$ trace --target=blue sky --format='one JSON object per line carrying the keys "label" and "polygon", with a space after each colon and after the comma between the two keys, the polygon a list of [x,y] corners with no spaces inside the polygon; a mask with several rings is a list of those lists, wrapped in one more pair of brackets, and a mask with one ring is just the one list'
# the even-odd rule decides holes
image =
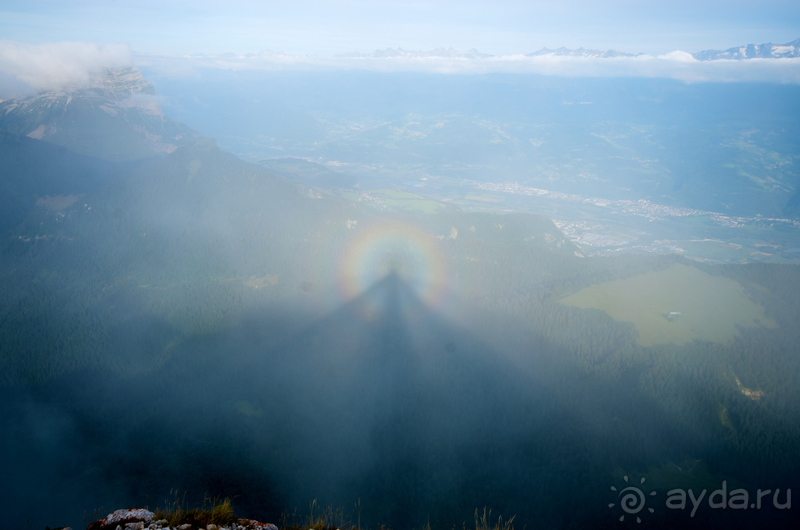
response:
{"label": "blue sky", "polygon": [[388,47],[425,50],[437,47],[472,48],[498,55],[532,52],[542,47],[586,47],[658,54],[676,50],[694,52],[710,48],[722,49],[751,42],[787,42],[800,37],[800,2],[779,0],[757,1],[678,1],[617,0],[604,2],[564,1],[467,2],[463,1],[299,1],[293,2],[215,1],[85,0],[69,1],[11,0],[0,4],[0,39],[35,44],[58,41],[80,41],[98,43],[126,43],[137,54],[244,53],[271,50],[292,54],[328,56],[351,51],[369,52]]}

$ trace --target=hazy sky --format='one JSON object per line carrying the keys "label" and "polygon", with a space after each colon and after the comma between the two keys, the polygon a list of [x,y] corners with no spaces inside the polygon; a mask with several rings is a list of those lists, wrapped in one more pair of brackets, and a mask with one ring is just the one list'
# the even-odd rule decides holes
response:
{"label": "hazy sky", "polygon": [[323,56],[352,51],[368,52],[389,47],[426,50],[437,47],[472,48],[491,54],[529,53],[543,47],[586,47],[658,54],[676,50],[694,52],[710,48],[723,49],[746,43],[787,42],[800,37],[800,2],[786,0],[738,1],[685,1],[614,0],[597,2],[567,0],[486,2],[462,1],[395,1],[373,0],[266,2],[239,0],[224,2],[203,0],[168,2],[149,0],[4,0],[0,5],[0,39],[35,44],[58,41],[111,42],[129,44],[134,53],[163,54],[249,52],[268,50]]}

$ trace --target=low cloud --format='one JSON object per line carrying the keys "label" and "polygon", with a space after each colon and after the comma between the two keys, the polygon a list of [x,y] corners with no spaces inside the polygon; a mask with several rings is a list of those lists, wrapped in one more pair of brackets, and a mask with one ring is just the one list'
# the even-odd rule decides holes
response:
{"label": "low cloud", "polygon": [[0,41],[0,93],[17,95],[21,92],[29,91],[42,92],[56,90],[81,88],[89,86],[96,75],[105,68],[121,68],[133,65],[133,55],[129,46],[124,44],[111,44],[101,45],[83,42],[67,42],[47,43],[34,45],[9,41]]}
{"label": "low cloud", "polygon": [[176,71],[182,77],[206,68],[237,70],[360,70],[388,72],[403,71],[462,74],[513,73],[529,73],[569,77],[641,77],[678,79],[687,82],[760,82],[800,84],[800,58],[698,61],[688,52],[675,51],[659,56],[641,55],[633,57],[583,57],[548,55],[528,56],[522,54],[476,58],[425,56],[403,56],[381,57],[366,56],[331,57],[298,56],[272,52],[242,55],[228,54],[216,56],[136,56],[136,63],[150,68],[158,74],[173,78]]}
{"label": "low cloud", "polygon": [[657,59],[668,61],[680,62],[687,63],[695,63],[700,62],[690,53],[678,50],[661,55],[657,56]]}

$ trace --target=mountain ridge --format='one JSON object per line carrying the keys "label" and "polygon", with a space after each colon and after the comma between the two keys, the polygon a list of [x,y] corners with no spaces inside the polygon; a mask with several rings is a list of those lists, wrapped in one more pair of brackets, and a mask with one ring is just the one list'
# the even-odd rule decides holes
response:
{"label": "mountain ridge", "polygon": [[[760,58],[793,58],[800,57],[800,38],[791,42],[783,44],[766,43],[758,44],[751,43],[722,50],[709,49],[690,54],[696,59],[700,61],[720,60],[724,59],[741,60]],[[395,48],[378,49],[371,53],[351,52],[335,56],[341,58],[441,58],[464,59],[487,59],[497,57],[496,55],[482,53],[474,48],[462,52],[451,47],[447,48],[440,47],[426,51],[422,50],[406,50],[399,47]],[[572,49],[563,46],[556,49],[544,47],[534,52],[525,54],[525,57],[555,56],[562,57],[611,58],[628,57],[636,57],[647,54],[637,53],[630,53],[612,49],[602,50],[581,47]]]}
{"label": "mountain ridge", "polygon": [[753,44],[749,44],[730,48],[724,51],[709,49],[693,54],[695,59],[703,61],[727,59],[732,60],[745,60],[757,58],[793,58],[800,57],[800,38],[785,44],[764,43],[759,45]]}
{"label": "mountain ridge", "polygon": [[34,96],[10,99],[0,102],[0,129],[10,133],[60,145],[80,154],[113,161],[130,161],[147,157],[159,156],[174,151],[177,147],[202,137],[200,133],[165,116],[161,108],[155,88],[144,78],[139,70],[133,67],[122,69],[107,69],[93,78],[88,87],[72,87],[56,91],[44,92]]}

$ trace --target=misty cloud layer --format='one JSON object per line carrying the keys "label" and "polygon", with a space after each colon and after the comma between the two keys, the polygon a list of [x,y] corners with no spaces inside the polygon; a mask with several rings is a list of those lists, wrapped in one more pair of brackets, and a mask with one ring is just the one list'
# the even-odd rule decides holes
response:
{"label": "misty cloud layer", "polygon": [[544,55],[538,56],[512,55],[480,58],[422,57],[339,57],[329,58],[290,55],[268,52],[244,55],[198,56],[175,57],[163,56],[136,56],[137,64],[150,67],[162,75],[183,77],[190,76],[193,71],[208,68],[228,70],[300,70],[315,71],[358,70],[384,72],[417,72],[451,74],[519,73],[572,77],[626,77],[669,78],[689,82],[765,82],[791,84],[800,84],[800,59],[771,59],[699,61],[686,52],[675,51],[664,55],[608,58],[559,56]]}
{"label": "misty cloud layer", "polygon": [[130,47],[124,44],[108,44],[102,45],[86,42],[57,42],[34,45],[10,41],[0,41],[0,98],[22,95],[30,91],[41,92],[84,88],[91,85],[93,78],[105,68],[123,68],[131,65],[134,59]]}

